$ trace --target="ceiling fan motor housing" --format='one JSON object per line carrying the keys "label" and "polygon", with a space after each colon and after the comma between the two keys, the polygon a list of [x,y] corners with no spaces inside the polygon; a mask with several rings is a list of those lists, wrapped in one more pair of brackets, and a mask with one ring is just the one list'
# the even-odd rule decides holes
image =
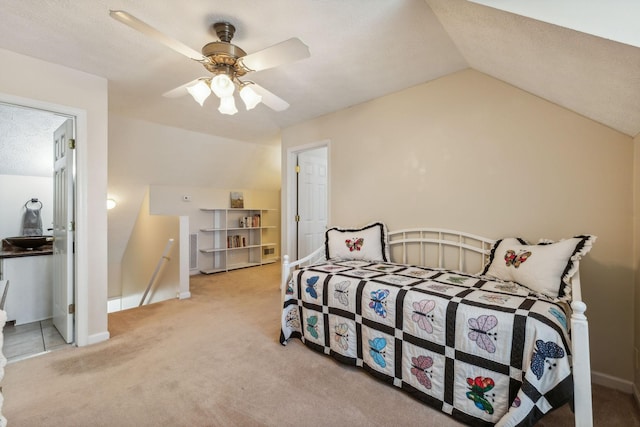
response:
{"label": "ceiling fan motor housing", "polygon": [[218,22],[213,25],[213,27],[218,37],[221,41],[229,43],[232,39],[234,35],[235,31],[235,27],[231,23],[227,22]]}
{"label": "ceiling fan motor housing", "polygon": [[246,52],[230,42],[235,32],[235,27],[231,24],[227,22],[217,22],[213,27],[220,41],[212,42],[205,45],[201,50],[203,55],[209,59],[209,62],[204,62],[203,64],[207,70],[215,74],[225,73],[229,74],[230,67],[234,69],[235,76],[242,76],[246,74],[248,70],[237,59],[246,56]]}

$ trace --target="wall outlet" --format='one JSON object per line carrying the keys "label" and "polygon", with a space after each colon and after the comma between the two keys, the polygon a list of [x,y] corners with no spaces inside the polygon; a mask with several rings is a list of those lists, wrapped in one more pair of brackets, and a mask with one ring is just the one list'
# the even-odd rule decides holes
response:
{"label": "wall outlet", "polygon": [[190,195],[183,195],[182,198],[183,201],[186,202],[191,202],[192,198],[192,196]]}

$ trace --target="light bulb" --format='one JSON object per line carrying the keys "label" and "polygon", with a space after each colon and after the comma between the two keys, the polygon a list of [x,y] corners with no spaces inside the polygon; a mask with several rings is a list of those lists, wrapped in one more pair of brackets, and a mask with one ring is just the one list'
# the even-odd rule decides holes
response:
{"label": "light bulb", "polygon": [[240,91],[240,96],[244,102],[247,110],[251,110],[261,102],[262,97],[255,92],[250,86],[246,85]]}
{"label": "light bulb", "polygon": [[117,205],[116,201],[113,199],[109,198],[108,200],[107,198],[106,205],[107,209],[110,210],[116,207]]}
{"label": "light bulb", "polygon": [[218,109],[219,112],[223,114],[232,115],[236,114],[238,111],[236,107],[234,98],[235,97],[231,96],[220,97],[220,105]]}
{"label": "light bulb", "polygon": [[235,89],[235,85],[228,75],[224,74],[217,74],[211,81],[211,90],[220,98],[228,97],[232,95]]}
{"label": "light bulb", "polygon": [[204,102],[211,93],[211,90],[207,84],[203,80],[199,80],[196,84],[186,88],[196,102],[197,102],[202,106]]}

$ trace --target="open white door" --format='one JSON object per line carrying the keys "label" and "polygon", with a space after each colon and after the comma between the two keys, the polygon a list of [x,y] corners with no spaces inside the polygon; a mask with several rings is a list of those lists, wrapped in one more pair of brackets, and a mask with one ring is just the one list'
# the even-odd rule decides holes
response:
{"label": "open white door", "polygon": [[53,236],[53,323],[67,343],[73,342],[74,303],[74,176],[74,150],[75,146],[74,133],[74,119],[67,119],[54,133],[54,183]]}
{"label": "open white door", "polygon": [[297,184],[297,260],[312,252],[323,244],[327,225],[327,147],[316,148],[298,153]]}

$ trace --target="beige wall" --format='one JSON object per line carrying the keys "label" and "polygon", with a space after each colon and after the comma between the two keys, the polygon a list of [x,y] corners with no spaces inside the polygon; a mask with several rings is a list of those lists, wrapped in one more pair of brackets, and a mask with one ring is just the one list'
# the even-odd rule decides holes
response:
{"label": "beige wall", "polygon": [[[583,292],[590,320],[593,370],[630,382],[633,378],[632,366],[634,269],[632,254],[633,146],[631,138],[479,72],[467,70],[283,130],[283,165],[288,148],[330,139],[330,215],[333,225],[353,226],[375,220],[385,221],[391,229],[415,226],[431,226],[463,230],[496,238],[517,235],[533,241],[543,238],[564,238],[580,233],[590,233],[600,237],[582,265]],[[283,168],[283,198],[287,193],[287,170]]]}
{"label": "beige wall", "polygon": [[[195,233],[205,237],[199,230],[203,228],[209,228],[213,225],[211,212],[205,212],[200,209],[225,209],[230,207],[230,191],[239,191],[243,193],[244,205],[245,209],[260,209],[264,210],[273,209],[278,210],[271,213],[273,223],[280,224],[280,190],[263,190],[236,188],[223,188],[180,186],[150,186],[150,212],[155,215],[186,215],[189,220],[189,233]],[[212,254],[198,252],[197,257],[198,268],[190,271],[191,275],[199,273],[201,269],[207,269],[212,263]],[[276,231],[264,230],[263,237],[269,241],[278,244],[276,249],[275,256],[279,256],[279,235]],[[191,201],[185,202],[181,199],[185,195],[191,196]],[[199,242],[203,247],[207,246],[204,239]]]}
{"label": "beige wall", "polygon": [[7,50],[0,49],[0,63],[2,67],[0,82],[0,101],[75,115],[77,120],[76,213],[76,324],[78,345],[85,345],[108,339],[107,317],[107,218],[105,205],[107,182],[107,125],[108,121],[107,96],[107,80],[103,78],[15,53]]}
{"label": "beige wall", "polygon": [[[211,202],[207,189],[252,189],[278,193],[280,189],[280,147],[276,144],[269,145],[252,143],[214,136],[125,117],[111,112],[109,118],[109,145],[108,192],[118,203],[118,207],[108,212],[109,233],[108,238],[108,297],[121,296],[122,259],[145,194],[148,188],[174,188],[177,192],[174,200],[162,199],[173,196],[171,192],[152,192],[150,203],[153,214],[177,215],[190,215],[190,211]],[[189,192],[193,197],[191,203],[183,203],[180,196]],[[226,207],[228,203],[228,190],[225,190],[221,206]],[[200,197],[202,190],[206,195]]]}
{"label": "beige wall", "polygon": [[168,243],[169,239],[174,239],[168,254],[156,276],[145,302],[147,304],[174,298],[180,294],[181,277],[180,272],[182,263],[187,263],[183,267],[188,270],[188,260],[181,259],[180,217],[165,215],[151,215],[150,210],[149,192],[146,192],[142,205],[122,259],[122,309],[137,307],[155,271]]}

